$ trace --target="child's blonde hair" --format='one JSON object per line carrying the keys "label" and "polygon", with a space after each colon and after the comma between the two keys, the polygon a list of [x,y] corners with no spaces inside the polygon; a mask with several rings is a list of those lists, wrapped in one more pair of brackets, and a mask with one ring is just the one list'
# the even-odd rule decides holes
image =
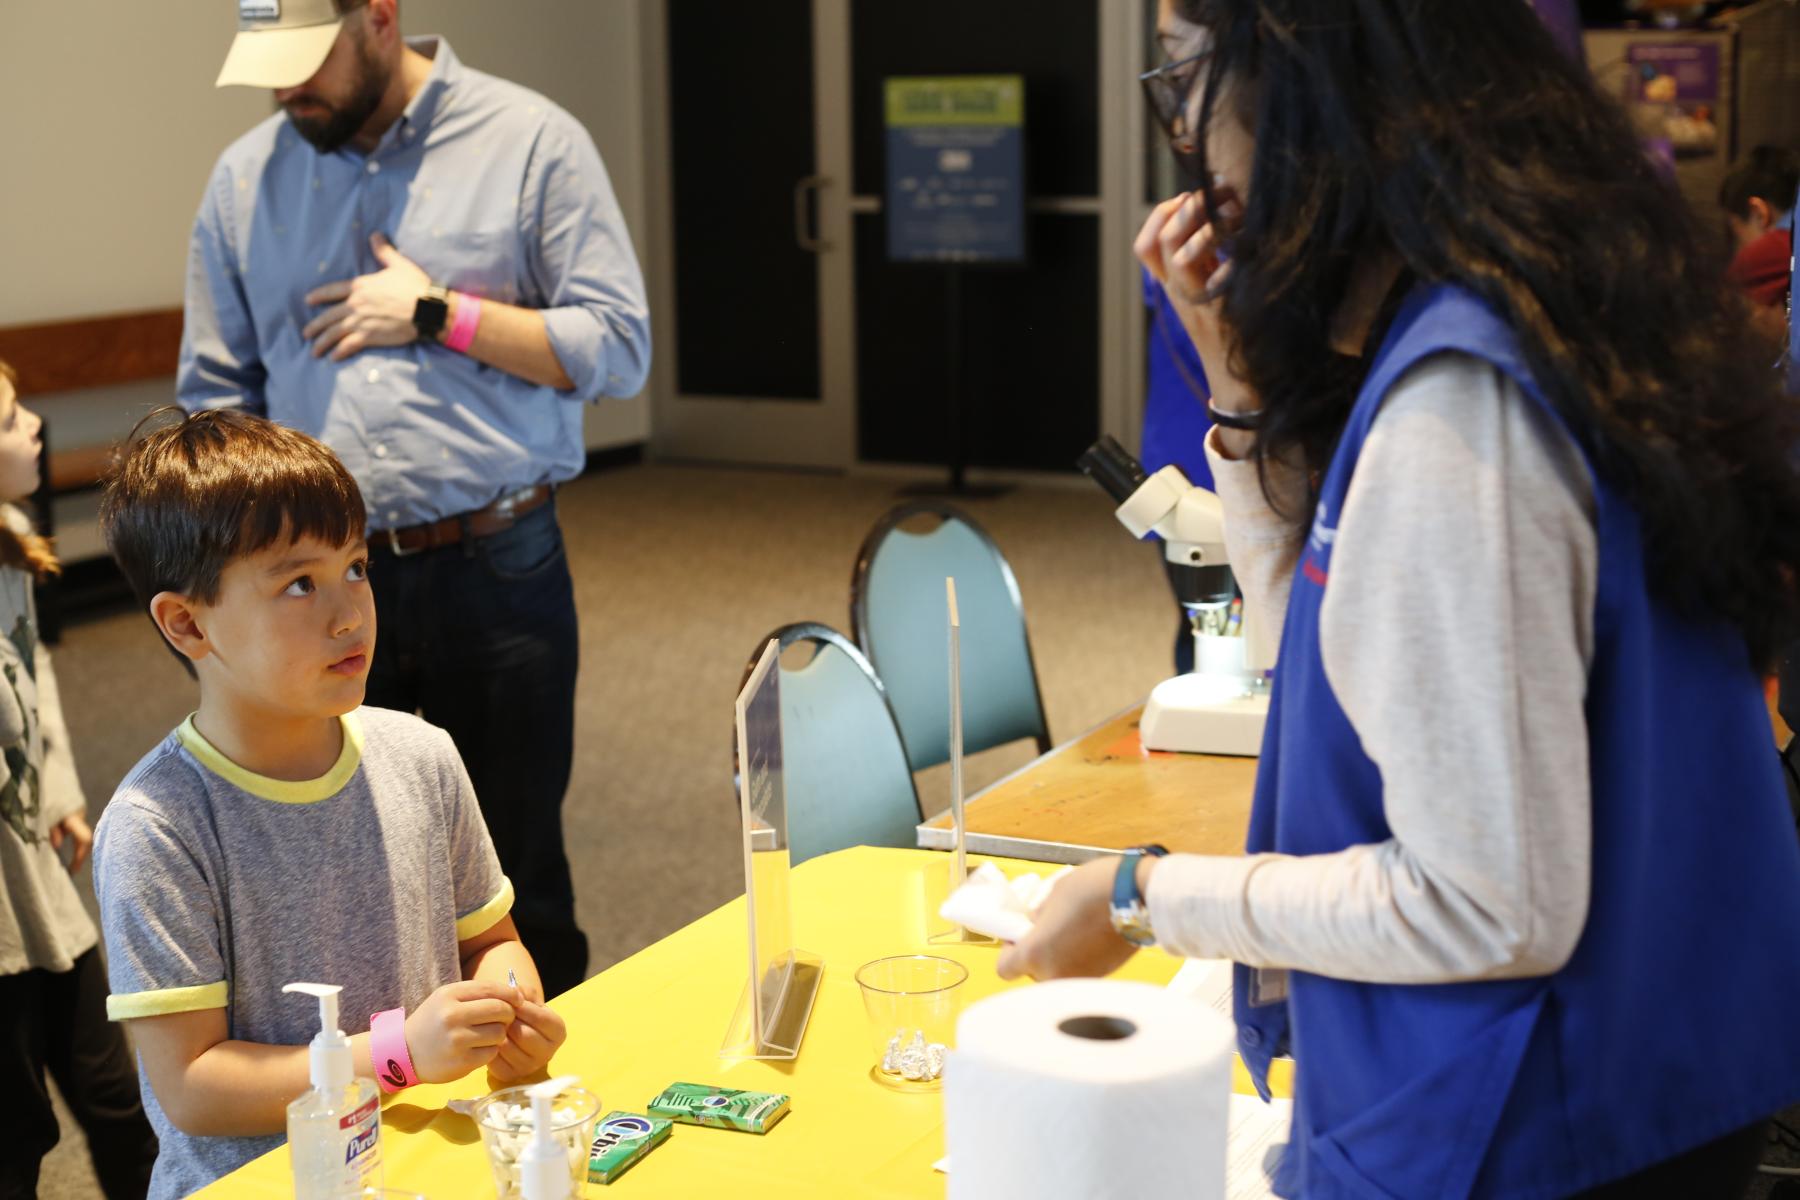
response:
{"label": "child's blonde hair", "polygon": [[[59,574],[62,570],[50,541],[34,532],[17,532],[0,519],[0,565],[11,566],[28,571],[40,580]],[[0,376],[12,384],[16,393],[19,381],[16,370],[4,359],[0,359]]]}

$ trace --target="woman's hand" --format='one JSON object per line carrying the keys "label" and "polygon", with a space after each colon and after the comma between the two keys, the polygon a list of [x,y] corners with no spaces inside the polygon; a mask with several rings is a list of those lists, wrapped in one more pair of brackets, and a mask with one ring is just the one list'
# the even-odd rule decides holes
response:
{"label": "woman's hand", "polygon": [[1213,226],[1208,223],[1204,204],[1198,193],[1187,193],[1159,204],[1151,213],[1134,242],[1134,254],[1165,289],[1209,367],[1213,358],[1222,359],[1225,346],[1218,293],[1229,275],[1230,265],[1219,258],[1220,240]]}
{"label": "woman's hand", "polygon": [[[1204,203],[1198,193],[1188,193],[1164,202],[1153,210],[1134,242],[1134,253],[1165,289],[1176,312],[1200,356],[1213,394],[1212,405],[1224,412],[1254,412],[1260,402],[1230,370],[1229,335],[1224,322],[1220,293],[1233,267],[1220,257],[1221,240],[1215,227],[1208,222]],[[1229,221],[1241,217],[1241,203],[1227,190],[1223,196],[1221,217]]]}
{"label": "woman's hand", "polygon": [[1084,864],[1062,878],[1035,916],[1033,930],[1025,939],[1004,949],[998,958],[997,971],[1004,980],[1027,975],[1038,980],[1075,976],[1105,976],[1120,967],[1137,950],[1114,929],[1111,920],[1111,897],[1119,861],[1118,857],[1104,857]]}

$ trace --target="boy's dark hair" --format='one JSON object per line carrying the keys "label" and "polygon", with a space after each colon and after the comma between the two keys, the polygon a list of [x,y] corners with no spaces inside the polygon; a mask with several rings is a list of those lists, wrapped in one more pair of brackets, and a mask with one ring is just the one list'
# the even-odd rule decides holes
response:
{"label": "boy's dark hair", "polygon": [[[157,410],[137,426],[105,484],[99,520],[108,547],[145,611],[156,594],[169,590],[206,604],[217,600],[223,570],[231,562],[277,543],[310,536],[333,545],[345,545],[364,535],[366,512],[358,485],[334,454],[314,437],[231,408],[183,414],[173,407]],[[138,436],[145,425],[173,414],[182,418]],[[193,674],[192,663],[177,655]]]}
{"label": "boy's dark hair", "polygon": [[1793,208],[1800,191],[1800,152],[1774,145],[1759,145],[1725,177],[1720,189],[1719,204],[1730,215],[1743,220],[1749,216],[1751,199],[1762,199],[1778,213],[1784,213]]}

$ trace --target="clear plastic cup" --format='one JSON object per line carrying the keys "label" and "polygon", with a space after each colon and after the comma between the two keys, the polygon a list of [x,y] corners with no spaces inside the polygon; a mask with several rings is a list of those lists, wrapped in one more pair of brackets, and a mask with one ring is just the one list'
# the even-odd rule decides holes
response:
{"label": "clear plastic cup", "polygon": [[862,966],[856,973],[870,1027],[876,1060],[869,1075],[882,1085],[905,1091],[935,1090],[941,1087],[943,1062],[953,1037],[968,971],[961,963],[937,956],[909,955],[877,959]]}
{"label": "clear plastic cup", "polygon": [[[529,1086],[501,1089],[475,1102],[475,1114],[500,1200],[511,1200],[522,1195],[519,1161],[535,1132]],[[599,1097],[584,1088],[572,1087],[559,1093],[553,1105],[553,1134],[568,1154],[575,1196],[584,1195],[586,1172],[594,1125],[601,1111]]]}

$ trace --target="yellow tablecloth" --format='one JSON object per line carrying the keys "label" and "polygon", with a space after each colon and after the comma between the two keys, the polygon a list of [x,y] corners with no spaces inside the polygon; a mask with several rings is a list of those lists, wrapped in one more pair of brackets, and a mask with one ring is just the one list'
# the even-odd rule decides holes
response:
{"label": "yellow tablecloth", "polygon": [[[677,1125],[670,1140],[610,1186],[587,1184],[587,1196],[940,1197],[946,1180],[931,1167],[944,1153],[941,1095],[897,1094],[869,1078],[873,1049],[854,971],[864,962],[887,955],[926,952],[953,958],[968,966],[967,1002],[1009,988],[993,972],[993,947],[929,944],[926,895],[942,889],[948,856],[932,851],[856,848],[808,861],[792,873],[792,918],[796,945],[824,960],[823,983],[800,1056],[793,1063],[723,1062],[717,1056],[747,976],[745,901],[740,897],[552,1001],[571,1031],[553,1065],[556,1072],[576,1074],[601,1098],[602,1110],[638,1111],[668,1083],[683,1081],[787,1093],[793,1112],[767,1135]],[[486,1094],[485,1071],[452,1084],[419,1086],[386,1103],[382,1120],[386,1187],[420,1192],[433,1199],[493,1197],[494,1188],[475,1124],[443,1107],[450,1099]],[[292,1196],[286,1147],[260,1158],[200,1193],[203,1198]],[[1138,954],[1117,977],[1165,984],[1179,964],[1158,950]],[[995,859],[1010,874],[1049,870],[1042,864]],[[1237,1088],[1250,1090],[1240,1066]]]}

